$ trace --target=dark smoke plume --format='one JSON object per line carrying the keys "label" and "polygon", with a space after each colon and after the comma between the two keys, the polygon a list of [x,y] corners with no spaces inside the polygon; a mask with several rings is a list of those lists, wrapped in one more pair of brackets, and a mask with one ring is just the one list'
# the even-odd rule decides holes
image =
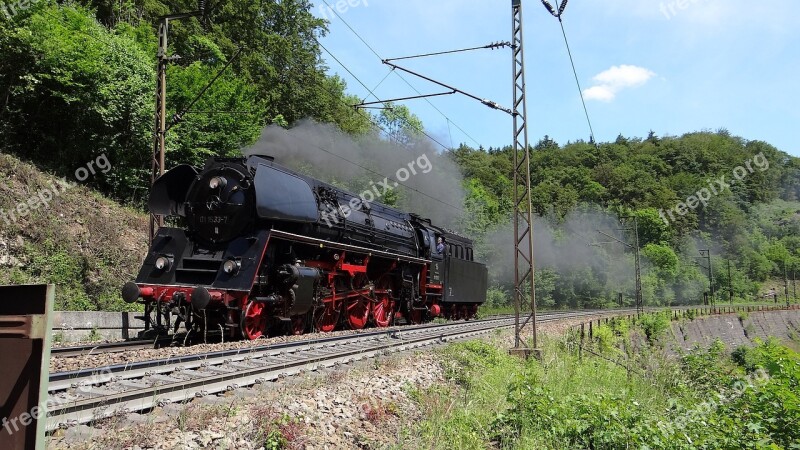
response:
{"label": "dark smoke plume", "polygon": [[[419,140],[405,146],[388,141],[375,134],[354,138],[338,130],[335,125],[317,123],[310,120],[305,120],[288,130],[275,125],[265,128],[258,142],[242,152],[246,155],[258,154],[273,156],[279,164],[358,194],[387,178],[393,187],[396,182],[400,184],[396,189],[397,207],[431,219],[436,224],[458,230],[465,196],[462,173],[446,153],[441,153],[427,141]],[[407,174],[409,179],[401,181]]]}

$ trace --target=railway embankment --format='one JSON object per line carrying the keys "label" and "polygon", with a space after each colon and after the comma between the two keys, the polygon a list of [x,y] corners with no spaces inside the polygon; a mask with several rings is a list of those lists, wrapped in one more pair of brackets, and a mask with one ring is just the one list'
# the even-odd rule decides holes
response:
{"label": "railway embankment", "polygon": [[[663,312],[613,320],[594,320],[590,338],[588,322],[582,339],[580,323],[558,338],[545,337],[539,341],[544,352],[541,360],[524,361],[508,355],[503,345],[476,341],[449,346],[442,354],[445,382],[415,396],[426,416],[408,434],[416,437],[416,447],[437,449],[456,448],[648,448],[652,449],[795,448],[800,440],[797,384],[800,380],[800,353],[795,352],[796,326],[800,311],[777,311],[724,314],[697,318],[696,312]],[[686,351],[672,351],[678,342]]]}
{"label": "railway embankment", "polygon": [[[797,411],[790,409],[798,394],[785,388],[800,379],[800,355],[771,339],[759,345],[754,338],[776,334],[781,325],[796,326],[800,310],[684,318],[671,322],[669,313],[649,314],[635,320],[609,320],[599,315],[540,323],[540,342],[544,350],[543,359],[525,361],[507,354],[514,334],[508,330],[487,334],[485,339],[447,345],[440,350],[418,350],[280,379],[253,389],[235,390],[220,396],[207,395],[187,404],[165,404],[146,415],[132,414],[105,420],[91,427],[81,425],[55,433],[48,448],[304,448],[565,448],[620,448],[627,446],[658,448],[694,448],[694,442],[710,448],[749,448],[747,442],[768,442],[781,449],[800,437],[787,423],[798,419]],[[585,352],[578,351],[573,332],[588,320],[602,323],[585,343]],[[668,356],[662,351],[667,343],[680,340],[692,349],[683,354]],[[716,337],[745,335],[722,346]],[[737,343],[749,344],[751,349],[733,352]],[[725,423],[725,427],[706,427],[704,422]],[[792,339],[791,329],[785,328],[786,339]]]}
{"label": "railway embankment", "polygon": [[671,326],[672,336],[677,347],[685,351],[692,350],[696,345],[706,349],[717,341],[721,341],[728,349],[733,349],[743,346],[753,346],[758,340],[765,341],[770,338],[775,338],[786,343],[797,342],[800,337],[800,309],[788,310],[744,312],[704,317],[691,320],[684,320],[674,321]]}
{"label": "railway embankment", "polygon": [[124,206],[93,191],[89,185],[74,178],[60,178],[14,156],[0,153],[0,285],[52,283],[57,285],[55,309],[78,311],[123,311],[131,308],[121,300],[120,289],[122,284],[136,273],[147,248],[147,215]]}
{"label": "railway embankment", "polygon": [[[260,384],[251,389],[238,389],[219,396],[212,395],[202,396],[187,404],[169,404],[155,408],[150,414],[142,415],[135,413],[107,419],[92,426],[81,425],[58,431],[51,438],[49,447],[58,449],[109,448],[217,448],[414,448],[417,438],[406,435],[428,416],[422,398],[440,387],[445,388],[452,382],[446,375],[442,355],[438,350],[424,349],[303,373]],[[604,319],[604,314],[589,313],[578,317],[574,315],[545,314],[540,318],[540,333],[557,336],[581,321]],[[513,332],[498,330],[486,334],[485,338],[504,349],[513,342]],[[85,366],[90,363],[82,359],[80,365]]]}

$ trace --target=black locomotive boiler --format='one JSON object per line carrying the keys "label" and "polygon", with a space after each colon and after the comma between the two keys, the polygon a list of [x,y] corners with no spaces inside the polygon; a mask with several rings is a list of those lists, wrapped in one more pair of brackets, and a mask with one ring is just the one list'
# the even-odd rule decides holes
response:
{"label": "black locomotive boiler", "polygon": [[[430,220],[377,203],[365,202],[353,194],[278,165],[268,156],[252,156],[245,158],[211,158],[201,170],[184,164],[168,171],[154,183],[148,205],[151,213],[178,218],[186,226],[159,228],[135,282],[128,282],[123,289],[124,301],[145,303],[144,326],[164,331],[171,327],[197,331],[220,330],[230,337],[253,339],[276,333],[300,334],[313,329],[328,332],[344,327],[360,329],[371,324],[380,328],[399,322],[420,323],[438,316],[456,319],[470,319],[485,300],[487,287],[487,268],[474,260],[472,241],[432,224]],[[437,252],[437,238],[445,240],[445,251]]]}

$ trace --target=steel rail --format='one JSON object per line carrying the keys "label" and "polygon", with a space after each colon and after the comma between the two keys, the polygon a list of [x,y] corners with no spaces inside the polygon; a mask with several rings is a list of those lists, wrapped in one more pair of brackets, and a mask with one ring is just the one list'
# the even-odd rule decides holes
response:
{"label": "steel rail", "polygon": [[[112,343],[90,344],[60,347],[53,347],[51,350],[51,357],[58,358],[65,358],[116,353],[138,350],[157,349],[159,345],[168,344],[176,340],[171,336],[156,339],[136,340]],[[63,372],[54,374],[57,378],[64,374],[70,374],[74,375],[80,373],[80,370],[75,372]],[[553,311],[548,314],[566,314],[570,311]],[[486,319],[502,318],[507,317],[507,315],[490,316]],[[234,352],[250,351],[251,349],[245,349],[243,350],[234,350]],[[339,338],[322,338],[325,339],[341,339]],[[386,333],[384,331],[375,333]],[[260,347],[253,347],[252,349],[256,349]],[[346,336],[340,338],[346,338]]]}
{"label": "steel rail", "polygon": [[[451,326],[459,323],[452,324],[427,324],[401,328],[381,329],[355,334],[335,336],[313,335],[308,339],[283,343],[274,343],[257,346],[211,352],[193,355],[186,355],[168,358],[113,365],[96,368],[90,368],[73,371],[51,373],[50,378],[50,391],[64,389],[66,385],[80,383],[82,378],[89,378],[95,381],[99,371],[109,374],[122,374],[142,369],[156,369],[161,366],[165,366],[198,361],[207,361],[214,358],[228,358],[249,355],[264,350],[269,351],[290,352],[307,349],[316,344],[324,346],[332,345],[351,340],[377,338],[398,332],[429,329]],[[585,311],[555,311],[539,315],[543,317],[553,317],[565,315],[587,315],[625,311],[627,310],[587,310]],[[513,318],[513,315],[498,315],[483,320],[491,320]],[[103,379],[111,379],[110,375]],[[476,323],[481,321],[472,321]]]}
{"label": "steel rail", "polygon": [[135,350],[148,349],[156,348],[160,341],[159,339],[153,340],[134,340],[122,342],[95,344],[89,344],[76,346],[58,347],[51,348],[51,357],[65,358],[113,353],[117,353]]}
{"label": "steel rail", "polygon": [[[116,366],[56,375],[51,379],[47,428],[50,431],[67,426],[90,422],[122,413],[146,410],[158,406],[238,389],[325,367],[332,367],[358,360],[450,341],[475,337],[494,330],[513,326],[513,318],[505,318],[380,332],[331,338],[320,341],[294,343],[236,352],[220,352],[190,357],[133,364],[126,366]],[[596,311],[542,315],[543,321],[554,321],[559,319],[595,315]],[[617,309],[616,314],[625,312]]]}

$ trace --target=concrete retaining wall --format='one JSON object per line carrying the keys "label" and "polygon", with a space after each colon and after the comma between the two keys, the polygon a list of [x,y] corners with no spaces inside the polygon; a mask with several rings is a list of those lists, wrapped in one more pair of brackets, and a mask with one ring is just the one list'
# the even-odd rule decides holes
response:
{"label": "concrete retaining wall", "polygon": [[138,333],[143,330],[144,322],[134,317],[143,313],[82,312],[55,312],[53,319],[53,334],[55,339],[64,342],[74,342],[92,340],[117,340],[133,338],[137,337]]}
{"label": "concrete retaining wall", "polygon": [[707,349],[717,339],[721,340],[728,349],[734,349],[743,345],[752,345],[754,339],[758,338],[762,340],[772,337],[787,341],[800,338],[800,310],[781,310],[768,312],[753,312],[746,314],[730,314],[705,317],[692,320],[681,320],[672,323],[672,332],[677,346],[687,351],[698,345]]}

